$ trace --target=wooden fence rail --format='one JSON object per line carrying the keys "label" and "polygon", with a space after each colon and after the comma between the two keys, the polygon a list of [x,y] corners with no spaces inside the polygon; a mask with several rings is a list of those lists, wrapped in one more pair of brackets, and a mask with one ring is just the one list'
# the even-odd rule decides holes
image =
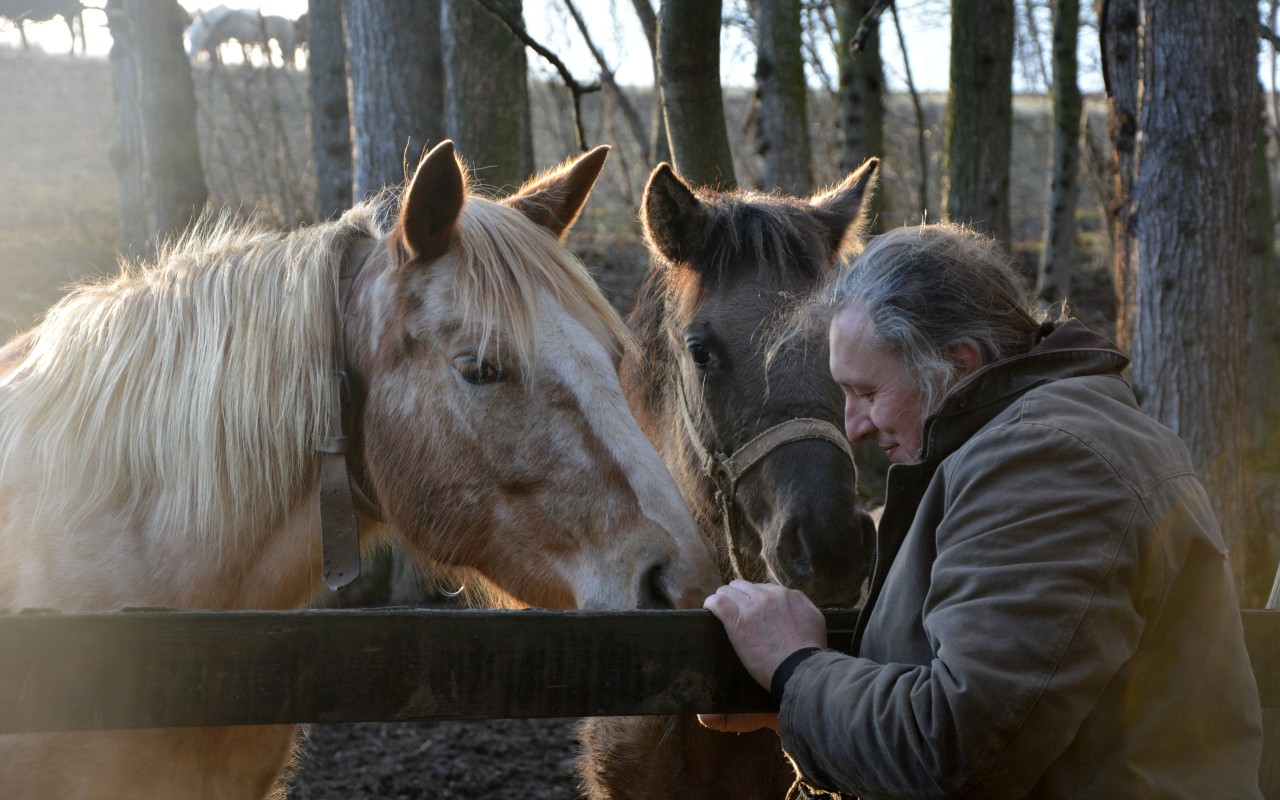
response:
{"label": "wooden fence rail", "polygon": [[[111,613],[30,612],[0,615],[0,732],[307,722],[336,722],[553,717],[768,709],[769,699],[738,663],[719,622],[706,611],[585,612],[436,610],[409,609],[207,612],[146,609]],[[854,617],[852,610],[829,613],[834,645],[847,644]]]}
{"label": "wooden fence rail", "polygon": [[[740,668],[720,624],[705,611],[663,612],[430,611],[380,608],[375,611],[199,612],[143,610],[112,613],[0,613],[0,732],[295,722],[347,722],[588,716],[768,710],[769,696]],[[1265,709],[1280,710],[1280,612],[1243,611],[1244,628]],[[827,611],[833,646],[846,649],[854,616],[853,611]]]}
{"label": "wooden fence rail", "polygon": [[[240,724],[550,717],[767,710],[770,700],[739,665],[719,623],[706,611],[597,613],[583,612],[385,609],[276,612],[129,611],[114,613],[25,613],[0,615],[0,732]],[[1265,709],[1280,708],[1280,612],[1246,611],[1242,617]],[[853,611],[826,611],[834,647],[847,647]]]}
{"label": "wooden fence rail", "polygon": [[[202,612],[145,609],[112,613],[29,612],[0,615],[0,733],[116,728],[315,722],[463,720],[769,710],[770,699],[739,665],[720,624],[706,611],[596,612],[425,610],[414,609]],[[1241,617],[1260,693],[1268,738],[1261,775],[1265,796],[1280,799],[1280,611],[1243,611]],[[847,648],[854,619],[852,610],[825,611],[833,647]]]}

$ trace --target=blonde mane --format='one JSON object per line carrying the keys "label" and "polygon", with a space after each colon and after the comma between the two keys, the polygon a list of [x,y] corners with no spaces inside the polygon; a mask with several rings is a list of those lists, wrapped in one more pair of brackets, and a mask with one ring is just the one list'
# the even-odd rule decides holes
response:
{"label": "blonde mane", "polygon": [[283,234],[215,215],[205,217],[185,236],[163,248],[153,264],[122,263],[116,278],[79,286],[50,309],[29,335],[27,351],[10,373],[0,377],[0,472],[19,457],[32,464],[42,483],[38,501],[42,516],[72,530],[97,514],[116,514],[176,531],[188,530],[211,545],[246,529],[278,522],[316,471],[315,447],[336,394],[332,375],[338,266],[348,243],[360,236],[381,237],[373,205],[355,207],[338,221]]}
{"label": "blonde mane", "polygon": [[546,290],[617,357],[635,344],[624,322],[610,305],[581,261],[559,244],[547,230],[532,223],[518,213],[502,205],[473,195],[468,200],[459,221],[457,298],[466,311],[464,323],[481,329],[481,354],[485,352],[493,330],[501,322],[508,332],[521,372],[528,375],[532,371],[537,345],[540,288]]}
{"label": "blonde mane", "polygon": [[[318,464],[316,449],[336,396],[333,368],[338,264],[350,242],[361,236],[382,240],[386,201],[373,201],[353,208],[339,220],[285,233],[210,215],[147,264],[122,262],[116,278],[80,285],[45,313],[14,368],[0,382],[0,475],[19,457],[32,464],[41,483],[37,501],[42,517],[69,531],[104,513],[173,530],[187,530],[215,548],[253,528],[273,529],[314,479]],[[531,368],[537,350],[538,298],[545,289],[616,355],[632,344],[628,332],[583,265],[545,231],[501,205],[472,196],[459,220],[456,294],[470,321],[489,335],[501,322],[517,359]]]}

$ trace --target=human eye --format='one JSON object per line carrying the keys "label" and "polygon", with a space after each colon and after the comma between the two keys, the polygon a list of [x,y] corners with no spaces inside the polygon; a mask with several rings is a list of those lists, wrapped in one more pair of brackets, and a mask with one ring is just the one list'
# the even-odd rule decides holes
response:
{"label": "human eye", "polygon": [[848,397],[854,400],[865,403],[869,403],[873,402],[876,394],[874,390],[858,388],[847,385],[843,387],[845,392]]}

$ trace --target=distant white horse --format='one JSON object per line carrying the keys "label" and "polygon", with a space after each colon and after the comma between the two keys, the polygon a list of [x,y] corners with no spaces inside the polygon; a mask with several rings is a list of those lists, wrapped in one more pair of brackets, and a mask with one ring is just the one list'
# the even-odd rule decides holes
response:
{"label": "distant white horse", "polygon": [[77,33],[81,44],[81,54],[86,48],[82,13],[85,7],[78,0],[0,0],[0,18],[7,19],[15,24],[19,32],[24,50],[30,50],[25,31],[25,23],[30,22],[38,23],[51,20],[60,15],[67,26],[71,39],[70,53],[74,56]]}
{"label": "distant white horse", "polygon": [[221,4],[211,9],[199,11],[186,32],[188,56],[193,57],[206,52],[214,62],[221,63],[220,46],[233,40],[239,44],[247,62],[253,51],[261,53],[271,64],[275,64],[270,44],[274,40],[281,53],[283,67],[293,65],[299,43],[295,22],[285,16],[263,15],[250,9],[234,9]]}

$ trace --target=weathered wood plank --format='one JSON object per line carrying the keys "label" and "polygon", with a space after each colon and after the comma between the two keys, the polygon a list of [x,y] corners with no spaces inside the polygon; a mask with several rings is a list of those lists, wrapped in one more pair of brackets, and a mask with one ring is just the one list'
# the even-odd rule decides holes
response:
{"label": "weathered wood plank", "polygon": [[[754,711],[769,709],[769,698],[739,666],[720,624],[704,611],[650,612],[447,611],[393,609],[352,611],[246,612],[139,611],[101,614],[26,613],[0,616],[0,732],[201,725],[594,716],[598,715]],[[1244,626],[1264,709],[1280,709],[1280,612],[1245,611]],[[847,647],[853,611],[827,611],[833,646]]]}
{"label": "weathered wood plank", "polygon": [[[612,613],[527,611],[446,611],[401,609],[352,611],[246,612],[135,611],[105,614],[30,613],[0,616],[0,732],[301,722],[335,722],[583,716],[767,709],[770,699],[739,665],[720,624],[706,611]],[[832,612],[832,627],[847,645],[853,612]]]}

